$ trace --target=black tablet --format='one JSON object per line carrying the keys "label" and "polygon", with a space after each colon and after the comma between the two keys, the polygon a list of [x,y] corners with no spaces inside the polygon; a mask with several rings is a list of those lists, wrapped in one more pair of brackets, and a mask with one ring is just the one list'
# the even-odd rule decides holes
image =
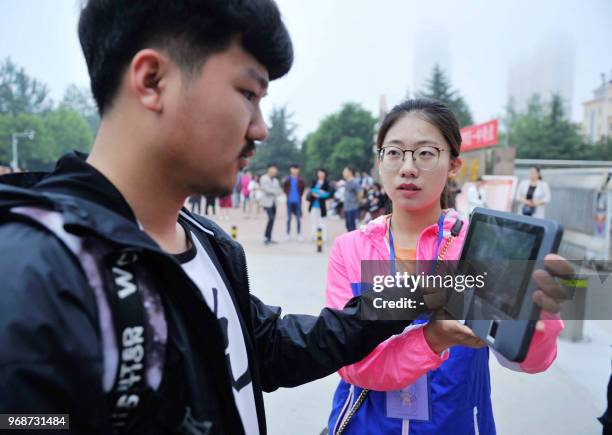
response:
{"label": "black tablet", "polygon": [[474,287],[462,294],[462,313],[450,312],[457,318],[465,319],[468,326],[491,347],[511,361],[519,362],[524,360],[533,334],[535,323],[539,317],[539,308],[533,302],[532,296],[537,287],[531,278],[534,270],[543,267],[543,257],[549,253],[557,252],[563,233],[561,225],[554,221],[492,210],[476,208],[471,217],[470,224],[459,262],[459,270],[464,274],[481,276],[483,285]]}

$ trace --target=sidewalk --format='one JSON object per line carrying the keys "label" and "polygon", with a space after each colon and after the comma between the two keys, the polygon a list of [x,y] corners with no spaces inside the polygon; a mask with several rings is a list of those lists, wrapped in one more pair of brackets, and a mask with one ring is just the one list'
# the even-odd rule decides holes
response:
{"label": "sidewalk", "polygon": [[[502,435],[572,435],[601,434],[601,426],[596,419],[605,409],[605,392],[611,369],[612,349],[612,321],[586,321],[584,332],[586,339],[577,343],[560,340],[557,360],[547,372],[536,375],[512,372],[500,366],[494,357],[490,359],[492,398],[498,433]],[[245,247],[251,280],[251,291],[267,304],[281,306],[284,313],[317,314],[325,303],[325,280],[328,252],[334,237],[344,232],[344,221],[328,218],[329,237],[323,253],[317,253],[315,243],[291,241],[283,242],[286,226],[286,207],[279,203],[273,237],[279,244],[264,247],[263,236],[266,219],[263,210],[258,218],[244,219],[241,210],[231,209],[231,220],[217,222],[229,232],[233,224],[238,226],[238,240]],[[270,435],[292,434],[301,435],[318,435],[327,424],[332,396],[339,379],[338,375],[333,374],[325,378],[297,388],[280,390],[265,395],[268,429]],[[304,218],[302,231],[308,237],[310,228],[307,216]]]}

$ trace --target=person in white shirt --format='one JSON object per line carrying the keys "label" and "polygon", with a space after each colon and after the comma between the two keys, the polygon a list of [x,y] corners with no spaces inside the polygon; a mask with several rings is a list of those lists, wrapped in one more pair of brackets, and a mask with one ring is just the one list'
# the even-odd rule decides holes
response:
{"label": "person in white shirt", "polygon": [[486,207],[486,195],[484,187],[485,182],[482,177],[478,177],[476,183],[471,185],[467,191],[468,209],[468,215],[471,215],[473,211],[476,207]]}
{"label": "person in white shirt", "polygon": [[260,179],[260,189],[263,193],[260,203],[266,212],[268,217],[264,238],[264,243],[267,245],[275,243],[272,239],[272,232],[276,214],[276,198],[284,193],[283,192],[277,177],[278,171],[276,164],[269,164],[266,172]]}
{"label": "person in white shirt", "polygon": [[262,197],[262,193],[260,189],[259,181],[260,177],[259,175],[254,175],[250,182],[249,181],[248,189],[250,193],[250,200],[247,211],[247,216],[250,217],[252,212],[252,208],[255,207],[255,218],[259,217],[260,209],[260,201]]}
{"label": "person in white shirt", "polygon": [[529,170],[529,178],[521,181],[517,190],[516,198],[519,203],[519,213],[540,218],[545,218],[545,206],[551,199],[551,195],[549,185],[542,179],[540,167],[534,166]]}

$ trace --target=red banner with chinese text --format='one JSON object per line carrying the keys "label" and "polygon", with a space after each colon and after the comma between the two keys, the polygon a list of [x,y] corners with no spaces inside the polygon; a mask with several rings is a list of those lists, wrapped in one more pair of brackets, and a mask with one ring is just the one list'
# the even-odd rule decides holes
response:
{"label": "red banner with chinese text", "polygon": [[496,119],[480,124],[468,126],[461,129],[462,142],[461,151],[464,152],[493,146],[498,143],[498,120]]}

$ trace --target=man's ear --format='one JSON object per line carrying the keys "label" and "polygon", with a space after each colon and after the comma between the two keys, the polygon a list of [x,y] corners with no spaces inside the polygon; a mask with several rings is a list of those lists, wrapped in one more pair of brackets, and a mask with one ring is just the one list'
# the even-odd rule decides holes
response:
{"label": "man's ear", "polygon": [[448,175],[451,177],[455,177],[460,169],[462,164],[462,160],[458,157],[450,160],[450,165]]}
{"label": "man's ear", "polygon": [[136,54],[129,66],[128,77],[131,90],[144,107],[155,112],[161,112],[163,108],[162,99],[162,94],[166,85],[166,81],[170,63],[168,58],[157,50],[151,49],[143,49]]}

